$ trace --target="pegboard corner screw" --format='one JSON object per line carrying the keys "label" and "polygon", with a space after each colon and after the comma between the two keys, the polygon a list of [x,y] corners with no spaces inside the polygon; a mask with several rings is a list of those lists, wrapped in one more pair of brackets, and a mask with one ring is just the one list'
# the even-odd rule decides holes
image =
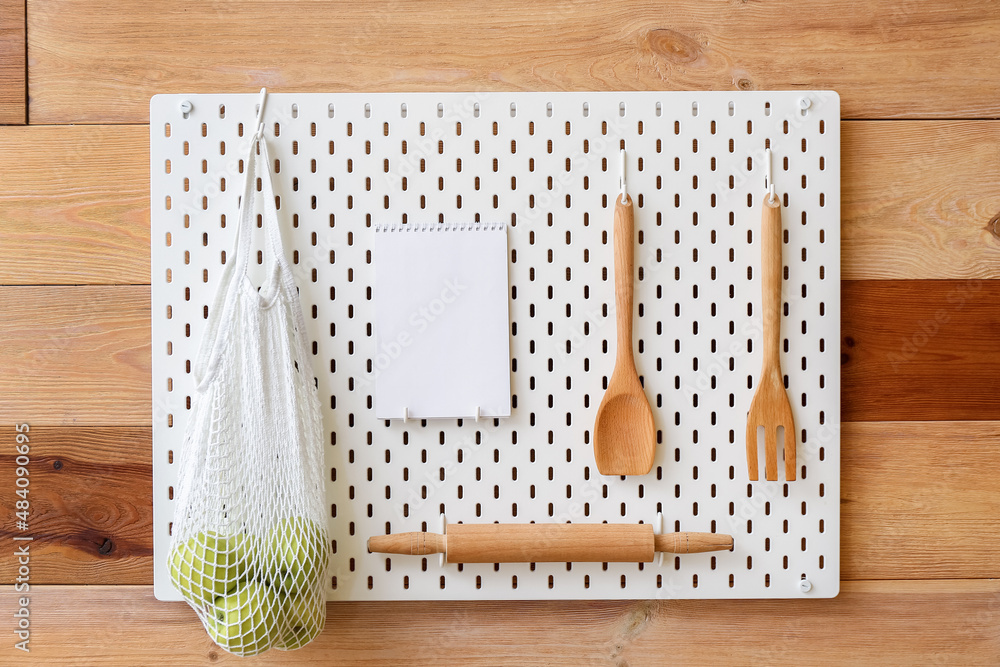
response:
{"label": "pegboard corner screw", "polygon": [[807,579],[804,578],[799,581],[799,588],[802,593],[809,593],[812,589],[812,583]]}
{"label": "pegboard corner screw", "polygon": [[803,97],[798,100],[800,109],[805,110],[809,109],[812,104],[812,100],[808,97]]}
{"label": "pegboard corner screw", "polygon": [[190,114],[193,109],[192,103],[188,100],[182,100],[179,106],[181,112],[185,117]]}

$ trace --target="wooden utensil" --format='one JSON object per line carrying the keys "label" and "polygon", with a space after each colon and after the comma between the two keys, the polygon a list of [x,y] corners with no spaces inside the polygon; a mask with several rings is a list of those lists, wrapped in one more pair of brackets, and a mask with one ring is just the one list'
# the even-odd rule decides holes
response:
{"label": "wooden utensil", "polygon": [[777,480],[777,430],[779,426],[784,428],[783,444],[786,480],[791,481],[796,479],[796,443],[794,422],[780,364],[781,285],[783,280],[781,201],[772,191],[764,200],[762,206],[761,239],[762,254],[761,265],[763,332],[763,363],[756,390],[747,417],[746,442],[749,480],[758,480],[757,434],[759,426],[763,426],[765,437],[765,480]]}
{"label": "wooden utensil", "polygon": [[402,533],[371,537],[368,541],[369,552],[415,555],[444,553],[448,563],[560,562],[651,562],[656,551],[682,554],[727,550],[733,547],[732,535],[683,532],[654,536],[652,524],[449,524],[445,535],[422,532]]}
{"label": "wooden utensil", "polygon": [[606,391],[598,410],[594,428],[594,452],[599,473],[606,475],[636,475],[649,473],[655,456],[656,434],[652,411],[635,368],[632,337],[634,247],[634,218],[631,198],[624,191],[616,201],[614,217],[614,262],[617,338],[616,363]]}

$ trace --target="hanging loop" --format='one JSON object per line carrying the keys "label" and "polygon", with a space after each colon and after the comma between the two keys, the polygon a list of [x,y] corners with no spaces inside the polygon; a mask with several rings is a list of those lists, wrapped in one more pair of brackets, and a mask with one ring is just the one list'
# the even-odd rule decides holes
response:
{"label": "hanging loop", "polygon": [[766,148],[765,151],[766,158],[765,163],[766,168],[765,183],[765,187],[769,192],[768,201],[769,203],[773,204],[776,199],[775,188],[773,180],[773,170],[772,166],[773,156],[771,148]]}
{"label": "hanging loop", "polygon": [[620,152],[620,173],[621,199],[623,204],[627,203],[628,197],[627,188],[625,175],[626,153],[625,149],[623,147]]}

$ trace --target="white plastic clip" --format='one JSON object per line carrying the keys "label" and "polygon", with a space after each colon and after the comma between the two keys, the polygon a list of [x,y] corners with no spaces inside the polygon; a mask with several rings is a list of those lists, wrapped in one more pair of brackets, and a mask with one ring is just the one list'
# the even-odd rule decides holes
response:
{"label": "white plastic clip", "polygon": [[480,421],[481,413],[481,408],[478,404],[475,409],[475,420],[477,423]]}
{"label": "white plastic clip", "polygon": [[624,148],[620,151],[620,173],[621,199],[624,205],[627,201],[628,197],[625,173],[626,157],[626,152]]}
{"label": "white plastic clip", "polygon": [[770,148],[765,149],[766,163],[765,187],[769,193],[768,203],[773,203],[776,197],[775,192],[775,188],[773,180],[772,159],[772,152]]}
{"label": "white plastic clip", "polygon": [[403,411],[402,420],[404,424],[407,423],[408,419],[408,407],[404,406]]}
{"label": "white plastic clip", "polygon": [[[657,513],[654,525],[654,535],[659,535],[663,534],[663,516],[662,512],[657,512]],[[664,553],[662,552],[658,552],[658,556],[657,565],[662,566],[664,558]]]}
{"label": "white plastic clip", "polygon": [[[442,535],[446,535],[447,525],[447,521],[445,513],[440,513],[440,532]],[[439,553],[439,567],[444,567],[446,553]]]}
{"label": "white plastic clip", "polygon": [[255,123],[255,133],[253,136],[253,141],[258,141],[263,138],[264,130],[263,120],[265,107],[267,96],[266,86],[261,88],[257,108],[257,113]]}

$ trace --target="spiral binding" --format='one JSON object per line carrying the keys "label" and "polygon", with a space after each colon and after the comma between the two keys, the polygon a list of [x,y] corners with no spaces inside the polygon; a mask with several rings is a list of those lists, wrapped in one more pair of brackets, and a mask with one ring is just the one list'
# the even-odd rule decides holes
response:
{"label": "spiral binding", "polygon": [[374,228],[376,233],[399,232],[441,232],[470,231],[506,231],[506,222],[457,222],[455,223],[420,223],[416,224],[402,223],[390,223],[376,224]]}

